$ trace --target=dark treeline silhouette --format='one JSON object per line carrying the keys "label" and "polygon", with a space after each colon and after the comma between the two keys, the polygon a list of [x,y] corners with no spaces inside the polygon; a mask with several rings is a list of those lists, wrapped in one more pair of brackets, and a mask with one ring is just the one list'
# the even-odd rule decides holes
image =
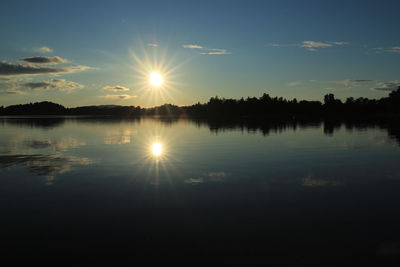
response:
{"label": "dark treeline silhouette", "polygon": [[223,99],[216,97],[211,98],[208,103],[204,104],[199,103],[188,107],[182,107],[186,114],[204,117],[251,117],[255,118],[260,117],[267,117],[290,118],[294,116],[299,117],[311,118],[332,117],[358,117],[365,116],[400,115],[400,86],[396,91],[392,91],[389,96],[377,100],[375,99],[359,98],[355,99],[352,97],[347,98],[345,102],[335,98],[334,94],[328,94],[324,96],[324,104],[319,101],[296,100],[298,99],[288,100],[281,97],[271,97],[267,94],[263,94],[260,98],[250,97],[238,100],[232,99]]}
{"label": "dark treeline silhouette", "polygon": [[398,117],[400,113],[400,87],[395,91],[390,92],[389,96],[378,99],[369,99],[361,97],[356,99],[349,97],[343,102],[332,94],[328,94],[324,96],[324,102],[303,100],[299,101],[297,99],[287,100],[281,97],[272,97],[265,93],[260,98],[252,97],[238,99],[228,99],[216,97],[212,97],[207,103],[202,104],[198,103],[190,106],[184,106],[180,107],[172,104],[165,104],[161,106],[150,108],[144,108],[132,106],[105,105],[99,106],[87,106],[72,108],[66,108],[61,105],[50,102],[33,103],[21,105],[14,105],[6,107],[0,107],[0,115],[82,115],[115,116],[131,117],[147,115],[152,116],[183,116],[213,118],[217,117],[224,118],[303,118],[348,117],[386,117],[391,116]]}
{"label": "dark treeline silhouette", "polygon": [[87,106],[72,108],[67,108],[61,105],[52,102],[44,101],[45,102],[32,103],[26,104],[14,105],[6,107],[0,107],[0,115],[88,115],[111,116],[138,116],[142,115],[145,111],[141,107],[127,106],[110,105],[96,106]]}

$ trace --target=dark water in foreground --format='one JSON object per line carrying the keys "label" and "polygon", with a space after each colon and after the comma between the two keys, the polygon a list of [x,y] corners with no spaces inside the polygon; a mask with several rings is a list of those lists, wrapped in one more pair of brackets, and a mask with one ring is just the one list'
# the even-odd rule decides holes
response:
{"label": "dark water in foreground", "polygon": [[2,259],[10,258],[14,261],[46,261],[55,264],[108,266],[123,263],[172,263],[197,264],[239,263],[244,265],[254,263],[269,263],[294,266],[334,266],[347,263],[394,265],[400,263],[400,133],[394,126],[316,123],[259,125],[200,123],[188,121],[85,119],[14,119],[0,119],[0,234]]}

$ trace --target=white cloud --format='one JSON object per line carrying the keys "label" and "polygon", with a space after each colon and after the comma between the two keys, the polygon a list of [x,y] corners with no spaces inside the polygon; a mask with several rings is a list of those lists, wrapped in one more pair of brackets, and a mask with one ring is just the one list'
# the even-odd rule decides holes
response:
{"label": "white cloud", "polygon": [[118,85],[114,85],[116,86],[106,86],[101,89],[103,90],[116,92],[129,91],[130,89],[126,87]]}
{"label": "white cloud", "polygon": [[331,42],[332,44],[337,45],[346,45],[350,43],[348,42]]}
{"label": "white cloud", "polygon": [[310,51],[315,51],[320,48],[325,48],[333,46],[333,44],[324,42],[308,41],[303,41],[301,47],[307,48]]}
{"label": "white cloud", "polygon": [[181,47],[188,49],[204,49],[204,47],[199,45],[190,44],[188,45],[184,45]]}
{"label": "white cloud", "polygon": [[230,54],[232,53],[225,49],[209,49],[205,52],[201,52],[200,54],[205,55],[225,55]]}
{"label": "white cloud", "polygon": [[385,48],[381,48],[383,47],[377,48],[374,49],[379,53],[385,52],[390,53],[399,53],[400,55],[400,46],[391,46],[393,47]]}
{"label": "white cloud", "polygon": [[53,51],[54,50],[46,46],[43,46],[39,48],[35,48],[34,50],[35,52],[46,53],[52,53]]}
{"label": "white cloud", "polygon": [[286,44],[272,43],[267,45],[267,46],[272,47],[300,47],[305,48],[310,51],[316,51],[319,49],[323,48],[327,48],[335,46],[340,46],[349,44],[349,42],[338,41],[332,42],[328,42],[314,41],[308,40],[306,41],[302,41],[301,44]]}
{"label": "white cloud", "polygon": [[183,45],[182,47],[186,49],[193,49],[201,51],[200,54],[203,55],[225,55],[230,54],[232,53],[225,49],[209,48],[198,45],[192,44],[188,44],[190,45]]}
{"label": "white cloud", "polygon": [[148,43],[147,46],[152,47],[157,47],[160,46],[156,43]]}

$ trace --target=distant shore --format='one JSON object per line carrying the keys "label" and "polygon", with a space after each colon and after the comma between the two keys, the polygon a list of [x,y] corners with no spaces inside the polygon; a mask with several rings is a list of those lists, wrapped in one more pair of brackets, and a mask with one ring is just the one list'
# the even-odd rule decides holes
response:
{"label": "distant shore", "polygon": [[179,106],[171,104],[165,104],[157,107],[145,108],[138,106],[103,105],[93,106],[85,106],[72,108],[68,108],[56,103],[48,101],[2,107],[0,107],[0,116],[50,116],[103,116],[126,117],[158,116],[169,117],[213,118],[260,119],[292,119],[313,118],[317,119],[334,118],[387,118],[396,119],[400,118],[400,87],[395,91],[391,91],[388,97],[384,97],[380,99],[373,99],[348,97],[344,102],[337,98],[332,94],[328,94],[324,96],[324,102],[292,99],[293,100],[287,100],[281,97],[272,97],[264,93],[260,98],[250,97],[238,99],[228,99],[216,97],[212,97],[207,103],[199,103],[189,106]]}

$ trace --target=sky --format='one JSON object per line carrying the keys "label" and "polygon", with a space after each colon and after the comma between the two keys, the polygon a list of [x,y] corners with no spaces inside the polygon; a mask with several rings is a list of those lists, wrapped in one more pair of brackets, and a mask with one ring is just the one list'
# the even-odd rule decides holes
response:
{"label": "sky", "polygon": [[[112,104],[148,107],[168,103],[179,105],[189,105],[199,102],[207,102],[210,97],[238,98],[266,94],[292,99],[322,100],[324,95],[330,93],[343,100],[350,96],[357,97],[382,98],[400,85],[400,1],[340,1],[336,0],[316,1],[287,0],[207,1],[156,1],[34,1],[2,0],[0,4],[0,106],[43,101],[52,101],[68,107]],[[164,82],[159,88],[149,83],[149,75],[154,72],[160,73]]]}

